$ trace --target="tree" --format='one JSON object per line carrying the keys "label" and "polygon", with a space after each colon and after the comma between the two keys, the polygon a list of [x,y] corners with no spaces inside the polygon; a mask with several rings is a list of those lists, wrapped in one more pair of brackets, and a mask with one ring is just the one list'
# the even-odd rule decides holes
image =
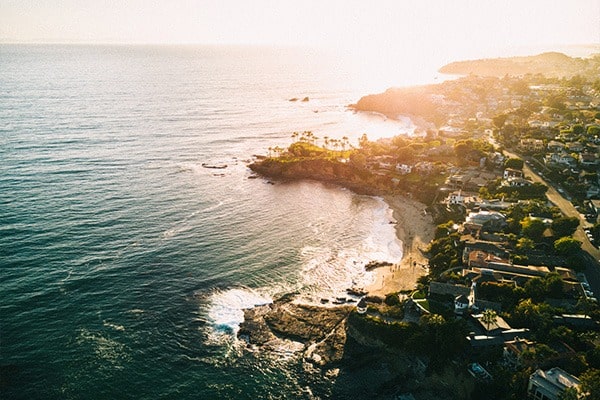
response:
{"label": "tree", "polygon": [[515,326],[520,326],[542,332],[547,331],[549,334],[549,328],[552,324],[553,309],[548,304],[544,303],[537,304],[531,299],[524,299],[515,308],[511,315],[511,325]]}
{"label": "tree", "polygon": [[562,218],[555,219],[552,223],[551,228],[553,232],[555,237],[561,237],[572,236],[576,230],[579,225],[579,219],[576,217],[560,217]]}
{"label": "tree", "polygon": [[522,229],[522,234],[527,237],[537,242],[541,239],[546,228],[545,224],[539,219],[527,217],[520,221]]}
{"label": "tree", "polygon": [[536,277],[527,281],[524,286],[525,292],[527,296],[535,302],[539,302],[543,300],[546,294],[546,285],[543,279],[538,277]]}
{"label": "tree", "polygon": [[579,393],[577,389],[573,387],[567,387],[564,391],[559,397],[559,400],[577,400],[581,397],[579,397]]}
{"label": "tree", "polygon": [[531,250],[535,248],[535,242],[527,237],[523,237],[519,239],[516,246],[517,250],[524,252],[523,251]]}
{"label": "tree", "polygon": [[561,276],[556,272],[552,272],[544,277],[545,291],[547,295],[553,298],[561,298],[563,294],[563,280]]}
{"label": "tree", "polygon": [[587,134],[591,136],[595,136],[600,135],[600,127],[594,125],[590,125],[587,129]]}
{"label": "tree", "polygon": [[453,230],[454,222],[451,220],[446,223],[442,224],[441,224],[436,227],[435,234],[435,239],[439,239],[448,236]]}
{"label": "tree", "polygon": [[576,254],[581,248],[582,241],[577,240],[570,237],[562,237],[554,242],[554,247],[557,253],[568,256]]}
{"label": "tree", "polygon": [[523,168],[523,160],[518,158],[510,158],[505,161],[504,166],[506,168],[508,168],[520,170]]}
{"label": "tree", "polygon": [[492,118],[493,122],[496,127],[496,128],[501,129],[504,125],[507,119],[507,115],[505,114],[500,114],[498,115],[497,115]]}
{"label": "tree", "polygon": [[578,135],[582,135],[585,131],[585,130],[584,126],[580,124],[577,124],[573,126],[572,129],[573,134]]}
{"label": "tree", "polygon": [[494,324],[497,320],[498,316],[496,312],[492,309],[486,309],[482,314],[481,321],[486,324],[486,328],[488,332],[489,331],[492,324]]}
{"label": "tree", "polygon": [[585,398],[589,400],[600,400],[600,370],[596,369],[589,369],[579,377],[581,384],[581,391],[587,394]]}
{"label": "tree", "polygon": [[369,142],[367,135],[364,132],[359,139],[359,144],[360,148],[366,148]]}

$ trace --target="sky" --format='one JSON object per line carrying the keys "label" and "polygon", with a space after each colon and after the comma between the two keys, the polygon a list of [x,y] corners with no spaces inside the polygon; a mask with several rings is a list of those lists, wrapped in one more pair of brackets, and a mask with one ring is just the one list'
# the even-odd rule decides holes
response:
{"label": "sky", "polygon": [[340,0],[128,0],[0,0],[0,42],[63,43],[219,44],[304,45],[328,47],[360,52],[394,51],[399,43],[411,53],[433,48],[450,53],[477,54],[483,49],[496,49],[520,46],[536,46],[560,44],[600,44],[600,0],[398,0],[392,1]]}

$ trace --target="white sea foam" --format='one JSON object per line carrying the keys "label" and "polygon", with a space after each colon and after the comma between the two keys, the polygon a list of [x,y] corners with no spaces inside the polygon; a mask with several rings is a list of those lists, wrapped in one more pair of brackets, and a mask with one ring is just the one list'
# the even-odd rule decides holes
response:
{"label": "white sea foam", "polygon": [[335,297],[346,294],[346,289],[353,287],[364,287],[369,285],[374,278],[372,272],[366,271],[364,266],[370,261],[384,261],[396,263],[402,259],[402,242],[397,239],[394,225],[389,222],[393,220],[391,209],[380,199],[376,199],[381,204],[373,209],[370,221],[364,236],[356,238],[356,242],[342,244],[334,237],[329,238],[325,235],[320,246],[311,245],[303,247],[300,253],[302,261],[301,278],[306,294],[314,300],[324,297]]}
{"label": "white sea foam", "polygon": [[235,288],[227,290],[215,292],[211,297],[210,302],[210,307],[208,311],[208,317],[214,328],[217,332],[230,333],[236,336],[239,329],[240,325],[244,320],[244,310],[258,306],[272,303],[273,300],[267,295],[248,288]]}

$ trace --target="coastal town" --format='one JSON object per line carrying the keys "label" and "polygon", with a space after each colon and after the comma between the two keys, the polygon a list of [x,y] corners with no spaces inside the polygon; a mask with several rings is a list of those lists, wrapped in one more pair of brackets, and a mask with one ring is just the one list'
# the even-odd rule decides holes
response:
{"label": "coastal town", "polygon": [[[377,283],[365,290],[356,306],[340,305],[342,310],[326,330],[345,329],[345,335],[311,336],[311,341],[352,340],[359,348],[376,348],[383,360],[402,359],[410,368],[380,376],[363,388],[365,396],[402,399],[457,398],[488,399],[599,399],[600,395],[600,226],[597,215],[600,204],[600,102],[599,55],[583,61],[552,52],[527,59],[529,71],[506,62],[461,64],[450,69],[465,76],[439,84],[407,89],[391,89],[379,95],[364,96],[353,108],[394,117],[408,114],[419,125],[412,134],[370,141],[366,133],[354,147],[347,138],[319,138],[311,132],[294,133],[291,147],[269,149],[269,154],[249,166],[255,173],[274,180],[312,179],[337,184],[362,194],[383,196],[390,205],[398,204],[395,223],[406,250],[401,265],[382,265],[374,270]],[[324,362],[313,346],[307,356],[314,364],[341,375],[347,353]],[[536,73],[535,64],[562,63],[577,70]],[[277,318],[264,318],[272,329]],[[285,337],[285,328],[276,331]]]}

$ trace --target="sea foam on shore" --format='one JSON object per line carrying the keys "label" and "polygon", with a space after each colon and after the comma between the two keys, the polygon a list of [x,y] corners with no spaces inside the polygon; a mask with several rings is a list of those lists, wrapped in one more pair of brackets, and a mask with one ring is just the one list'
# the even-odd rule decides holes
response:
{"label": "sea foam on shore", "polygon": [[358,297],[347,294],[347,288],[363,288],[372,284],[375,278],[373,271],[367,271],[364,266],[371,261],[400,262],[402,255],[402,242],[398,239],[391,209],[383,199],[356,195],[340,189],[328,189],[345,193],[344,198],[349,197],[350,209],[354,209],[354,215],[348,214],[345,219],[333,219],[328,216],[306,223],[305,227],[310,233],[306,243],[298,249],[297,265],[294,274],[285,281],[273,282],[267,286],[256,288],[238,287],[216,291],[209,297],[208,318],[214,332],[236,335],[240,324],[244,319],[244,309],[271,303],[276,297],[286,293],[295,293],[298,301],[311,304],[319,304],[326,299],[329,305],[340,298],[346,298],[351,301],[357,301]]}

